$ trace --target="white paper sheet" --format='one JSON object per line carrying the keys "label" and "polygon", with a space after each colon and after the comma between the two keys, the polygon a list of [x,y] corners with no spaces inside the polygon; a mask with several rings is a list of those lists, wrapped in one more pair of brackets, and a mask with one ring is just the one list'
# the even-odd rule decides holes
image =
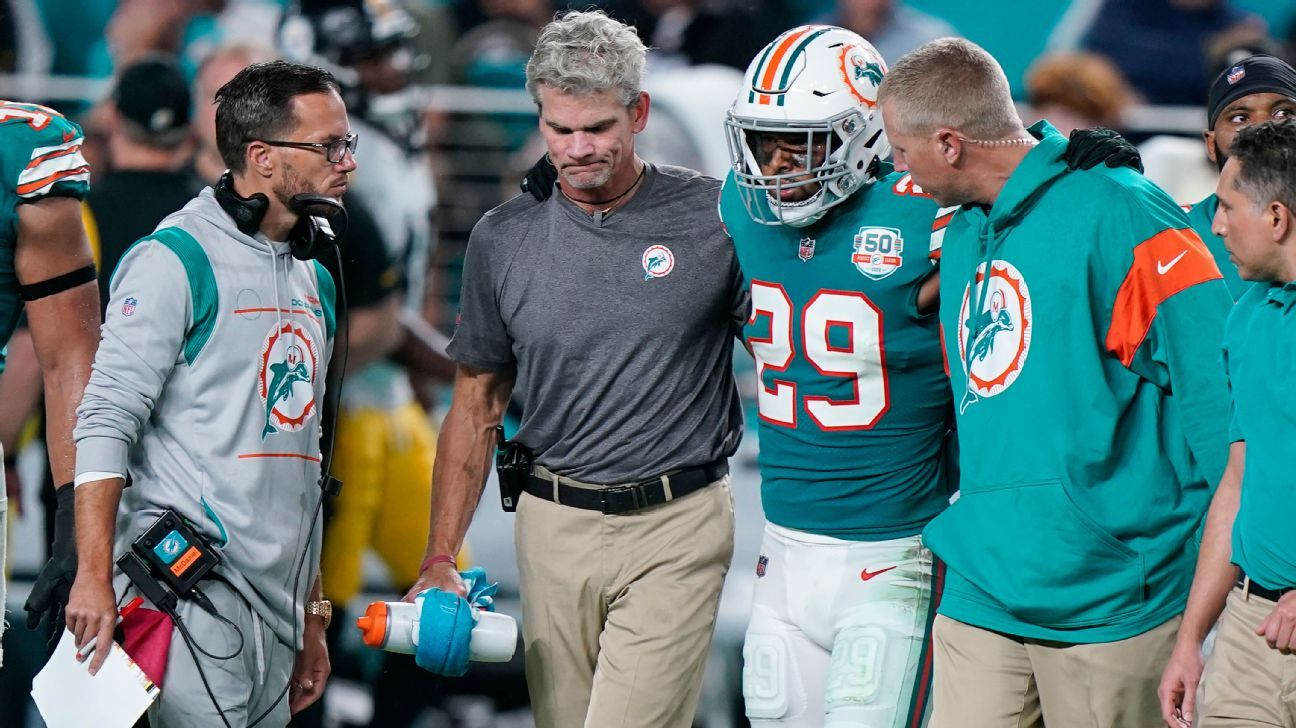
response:
{"label": "white paper sheet", "polygon": [[32,697],[49,728],[81,728],[88,725],[103,728],[131,728],[159,694],[159,690],[117,644],[113,643],[111,651],[96,675],[91,676],[88,670],[89,660],[83,663],[76,661],[75,636],[66,629],[53,655],[33,681]]}

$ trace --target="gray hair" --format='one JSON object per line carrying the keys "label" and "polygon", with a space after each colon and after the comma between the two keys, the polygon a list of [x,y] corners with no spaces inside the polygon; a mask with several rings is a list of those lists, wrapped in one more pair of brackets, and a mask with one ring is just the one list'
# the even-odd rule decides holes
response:
{"label": "gray hair", "polygon": [[1276,200],[1296,214],[1296,123],[1285,119],[1252,125],[1240,130],[1232,143],[1230,157],[1240,166],[1233,186],[1248,198],[1257,209],[1262,209]]}
{"label": "gray hair", "polygon": [[896,133],[918,135],[930,133],[942,127],[956,129],[973,139],[999,140],[1021,130],[1022,124],[1013,103],[1008,81],[998,62],[980,46],[961,38],[943,38],[928,43],[902,57],[885,76],[879,91],[879,103],[891,99],[899,118]]}
{"label": "gray hair", "polygon": [[636,102],[641,92],[646,61],[647,49],[632,27],[616,21],[600,11],[567,12],[544,27],[526,67],[526,88],[539,106],[538,87],[545,85],[569,94],[583,95],[613,89],[625,105],[629,106]]}

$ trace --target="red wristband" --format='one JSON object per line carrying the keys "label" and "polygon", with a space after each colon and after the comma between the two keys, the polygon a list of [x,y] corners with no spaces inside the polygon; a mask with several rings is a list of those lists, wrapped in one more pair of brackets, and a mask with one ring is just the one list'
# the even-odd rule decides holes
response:
{"label": "red wristband", "polygon": [[455,566],[458,562],[454,556],[447,554],[435,554],[424,561],[420,566],[420,574],[433,565],[441,563],[447,563]]}

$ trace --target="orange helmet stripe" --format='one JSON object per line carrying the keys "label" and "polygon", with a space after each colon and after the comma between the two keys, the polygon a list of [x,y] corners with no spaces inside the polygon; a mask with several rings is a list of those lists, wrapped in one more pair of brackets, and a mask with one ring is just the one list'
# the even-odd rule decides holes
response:
{"label": "orange helmet stripe", "polygon": [[776,48],[773,55],[765,67],[760,82],[759,90],[769,90],[774,80],[778,68],[788,51],[795,45],[798,40],[809,32],[810,28],[804,28],[787,36]]}

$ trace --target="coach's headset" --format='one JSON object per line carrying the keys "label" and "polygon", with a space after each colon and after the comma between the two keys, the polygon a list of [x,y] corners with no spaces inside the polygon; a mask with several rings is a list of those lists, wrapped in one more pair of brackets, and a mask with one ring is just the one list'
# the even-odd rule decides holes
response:
{"label": "coach's headset", "polygon": [[[288,235],[287,242],[294,258],[305,261],[320,259],[332,250],[338,238],[345,233],[348,221],[346,210],[340,202],[332,198],[316,194],[297,194],[288,201],[289,209],[300,216]],[[239,231],[249,236],[255,236],[270,206],[269,200],[265,194],[257,193],[247,197],[240,196],[233,188],[231,172],[226,171],[213,189],[215,197],[222,208],[234,221]],[[335,220],[339,224],[336,233],[332,224]]]}

